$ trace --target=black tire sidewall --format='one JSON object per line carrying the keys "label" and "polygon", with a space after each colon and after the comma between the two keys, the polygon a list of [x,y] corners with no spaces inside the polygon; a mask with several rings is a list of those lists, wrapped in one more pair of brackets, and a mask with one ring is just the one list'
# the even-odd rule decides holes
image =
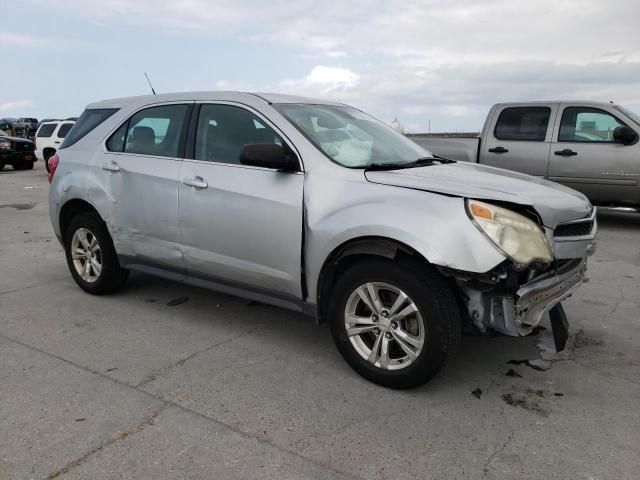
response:
{"label": "black tire sidewall", "polygon": [[[435,375],[444,363],[449,354],[451,339],[447,338],[448,333],[443,322],[459,322],[459,318],[451,314],[452,293],[445,282],[436,277],[437,273],[420,271],[420,267],[409,262],[402,262],[383,259],[372,259],[356,263],[340,277],[333,288],[329,309],[329,319],[334,340],[338,349],[349,365],[362,376],[374,382],[387,387],[401,389],[416,387],[426,382]],[[425,334],[425,342],[419,357],[406,367],[398,370],[384,370],[376,367],[360,356],[349,340],[344,323],[344,311],[348,298],[355,289],[367,282],[382,282],[390,284],[402,290],[414,301],[422,317]]]}
{"label": "black tire sidewall", "polygon": [[[69,270],[75,281],[81,288],[89,293],[96,294],[110,293],[122,283],[120,279],[126,272],[120,268],[115,249],[108,231],[101,219],[96,214],[90,213],[82,213],[72,219],[65,233],[64,240],[65,251]],[[102,269],[100,275],[96,281],[91,283],[83,280],[76,270],[71,254],[71,243],[74,233],[80,228],[86,228],[94,235],[97,240],[100,247],[102,262]]]}

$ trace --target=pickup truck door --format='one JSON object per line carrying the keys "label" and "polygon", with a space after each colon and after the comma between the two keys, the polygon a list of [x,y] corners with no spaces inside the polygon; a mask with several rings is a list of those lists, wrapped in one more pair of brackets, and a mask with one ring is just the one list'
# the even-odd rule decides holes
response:
{"label": "pickup truck door", "polygon": [[221,102],[197,104],[192,117],[187,152],[180,171],[179,202],[179,215],[181,243],[187,273],[194,278],[277,297],[285,301],[299,303],[302,297],[301,280],[301,266],[303,219],[303,190],[304,176],[303,172],[287,173],[270,169],[243,165],[238,162],[243,145],[255,143],[277,143],[284,145],[283,137],[270,122],[247,106]]}
{"label": "pickup truck door", "polygon": [[482,142],[479,163],[520,172],[541,177],[546,177],[548,164],[552,130],[558,108],[558,104],[521,105],[511,104],[507,106],[501,105],[494,107],[493,114],[482,132]]}
{"label": "pickup truck door", "polygon": [[613,130],[620,125],[636,126],[623,121],[619,112],[612,108],[587,106],[574,103],[561,104],[558,121],[554,131],[549,166],[549,179],[566,185],[582,192],[594,203],[635,204],[640,203],[640,193],[637,188],[640,171],[640,148],[638,143],[626,146],[613,141]]}

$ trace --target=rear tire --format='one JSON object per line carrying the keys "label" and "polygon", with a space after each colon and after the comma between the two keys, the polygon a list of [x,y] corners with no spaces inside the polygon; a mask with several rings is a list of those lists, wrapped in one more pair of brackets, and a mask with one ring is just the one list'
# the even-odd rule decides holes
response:
{"label": "rear tire", "polygon": [[429,381],[455,352],[459,346],[461,334],[461,323],[460,312],[452,292],[444,280],[435,270],[413,261],[371,258],[357,263],[344,272],[337,281],[332,291],[328,311],[332,334],[338,349],[349,365],[360,375],[377,384],[396,389],[405,389],[417,387]]}
{"label": "rear tire", "polygon": [[110,234],[101,218],[95,213],[86,212],[78,215],[72,219],[65,233],[64,242],[67,261],[70,272],[77,284],[86,292],[97,295],[112,293],[122,287],[128,278],[128,271],[120,267]]}

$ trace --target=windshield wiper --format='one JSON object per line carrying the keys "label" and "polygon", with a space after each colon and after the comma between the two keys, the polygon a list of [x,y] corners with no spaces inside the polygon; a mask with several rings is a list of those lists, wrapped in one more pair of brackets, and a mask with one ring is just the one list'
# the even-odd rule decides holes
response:
{"label": "windshield wiper", "polygon": [[402,163],[373,163],[367,166],[365,170],[392,170],[428,166],[455,163],[455,161],[447,159],[435,155],[431,157],[422,157],[410,162]]}

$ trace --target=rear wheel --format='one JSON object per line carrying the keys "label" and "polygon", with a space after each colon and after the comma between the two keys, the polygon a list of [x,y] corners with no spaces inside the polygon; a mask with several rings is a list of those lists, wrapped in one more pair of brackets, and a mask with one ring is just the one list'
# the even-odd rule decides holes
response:
{"label": "rear wheel", "polygon": [[425,383],[433,377],[456,350],[460,341],[460,314],[452,292],[438,273],[414,262],[374,258],[359,262],[347,270],[337,281],[330,300],[329,315],[333,337],[340,352],[352,368],[365,378],[386,387],[402,389],[416,387]]}
{"label": "rear wheel", "polygon": [[81,213],[70,222],[65,234],[65,248],[68,266],[73,278],[80,287],[89,293],[96,294],[107,294],[119,289],[125,282],[128,276],[128,271],[121,268],[109,233],[104,224],[96,213]]}

